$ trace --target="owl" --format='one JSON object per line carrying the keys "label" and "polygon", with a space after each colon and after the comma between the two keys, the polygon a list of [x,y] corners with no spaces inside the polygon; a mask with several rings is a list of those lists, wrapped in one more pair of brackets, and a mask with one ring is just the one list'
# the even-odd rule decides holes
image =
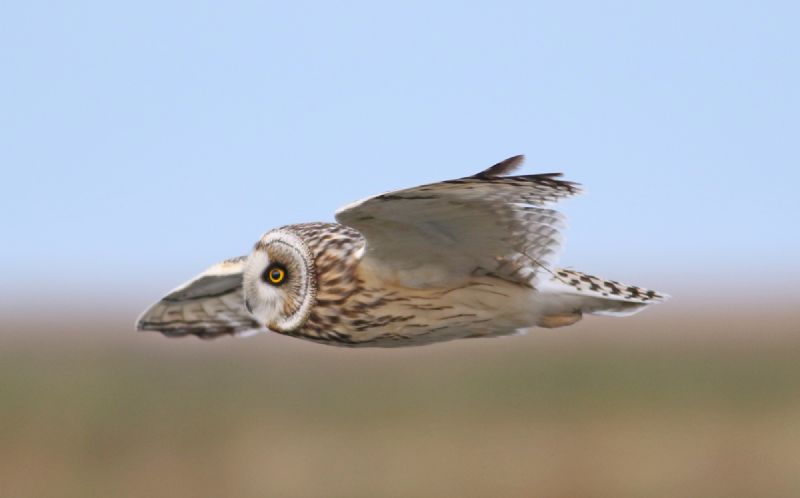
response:
{"label": "owl", "polygon": [[329,345],[395,347],[427,344],[455,339],[506,336],[535,327],[553,328],[575,324],[584,314],[627,316],[666,298],[662,293],[554,266],[562,243],[563,215],[548,206],[580,192],[578,184],[560,179],[561,173],[511,175],[523,162],[523,156],[514,156],[471,176],[384,193],[345,206],[336,212],[336,223],[309,223],[284,226],[264,233],[250,254],[220,262],[165,296],[139,318],[137,329],[158,331],[169,337],[195,336],[206,339],[227,335],[246,335],[266,330]]}

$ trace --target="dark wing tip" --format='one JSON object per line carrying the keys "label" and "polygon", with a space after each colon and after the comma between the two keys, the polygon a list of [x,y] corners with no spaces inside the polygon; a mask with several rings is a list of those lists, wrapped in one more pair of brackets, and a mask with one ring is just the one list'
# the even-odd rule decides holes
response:
{"label": "dark wing tip", "polygon": [[233,336],[240,332],[253,328],[246,326],[235,326],[223,324],[205,324],[199,325],[187,324],[167,324],[159,322],[139,322],[137,325],[137,331],[144,332],[157,332],[167,337],[174,338],[193,336],[203,339],[213,339],[224,336]]}
{"label": "dark wing tip", "polygon": [[575,182],[561,179],[564,173],[549,173],[528,175],[524,175],[511,178],[516,178],[523,179],[552,187],[561,190],[565,191],[571,194],[577,194],[582,192],[580,184]]}
{"label": "dark wing tip", "polygon": [[519,168],[522,164],[524,160],[524,155],[515,155],[495,164],[473,176],[484,178],[506,176]]}

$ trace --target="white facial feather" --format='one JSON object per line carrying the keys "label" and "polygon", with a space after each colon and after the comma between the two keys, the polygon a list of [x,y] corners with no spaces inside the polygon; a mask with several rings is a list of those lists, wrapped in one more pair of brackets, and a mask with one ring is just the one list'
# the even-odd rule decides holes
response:
{"label": "white facial feather", "polygon": [[[285,230],[275,230],[265,234],[247,260],[244,267],[243,282],[245,301],[252,315],[261,323],[271,330],[281,332],[297,329],[306,320],[315,301],[316,287],[313,258],[306,244],[296,235]],[[276,285],[264,278],[265,272],[275,263],[286,271],[286,281]]]}

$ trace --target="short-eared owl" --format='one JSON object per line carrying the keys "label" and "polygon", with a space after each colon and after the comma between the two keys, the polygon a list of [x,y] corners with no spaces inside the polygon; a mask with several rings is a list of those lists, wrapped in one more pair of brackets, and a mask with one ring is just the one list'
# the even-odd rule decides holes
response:
{"label": "short-eared owl", "polygon": [[460,338],[504,336],[531,327],[557,327],[575,324],[585,314],[627,316],[665,297],[657,292],[553,266],[560,248],[564,216],[546,206],[580,192],[577,184],[559,179],[560,174],[508,175],[521,164],[523,156],[514,156],[472,176],[385,193],[342,207],[336,214],[337,223],[313,223],[284,226],[265,233],[249,255],[221,262],[173,291],[145,312],[138,322],[139,330],[157,330],[169,336],[193,335],[205,338],[267,330],[331,345],[388,347],[424,344]]}

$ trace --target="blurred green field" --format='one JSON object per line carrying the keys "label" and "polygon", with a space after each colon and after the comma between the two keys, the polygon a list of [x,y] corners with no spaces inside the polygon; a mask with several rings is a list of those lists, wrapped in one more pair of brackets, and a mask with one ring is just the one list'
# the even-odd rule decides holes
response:
{"label": "blurred green field", "polygon": [[800,497],[800,338],[796,312],[759,310],[673,315],[662,309],[624,320],[594,318],[568,329],[537,331],[524,337],[464,341],[404,350],[351,350],[331,348],[273,335],[240,340],[175,340],[130,331],[131,316],[40,317],[36,323],[5,317],[0,345],[0,496],[17,497],[472,497]]}

